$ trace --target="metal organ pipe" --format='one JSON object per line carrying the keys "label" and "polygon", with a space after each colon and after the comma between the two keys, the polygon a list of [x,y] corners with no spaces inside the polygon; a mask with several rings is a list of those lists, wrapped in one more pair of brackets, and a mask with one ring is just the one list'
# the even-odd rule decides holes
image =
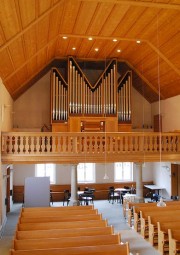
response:
{"label": "metal organ pipe", "polygon": [[[118,111],[118,118],[124,121],[130,119],[131,110],[130,103],[127,98],[130,94],[130,89],[129,85],[131,81],[126,82],[121,89],[118,89],[118,95],[117,97],[116,70],[116,64],[112,61],[105,70],[93,88],[76,62],[70,57],[68,68],[68,86],[67,84],[58,72],[59,70],[53,71],[52,84],[52,116],[53,120],[58,121],[63,121],[68,119],[68,113],[74,115],[78,114],[82,114],[109,115],[114,115]],[[117,108],[117,99],[118,101],[118,110]]]}
{"label": "metal organ pipe", "polygon": [[118,120],[123,122],[127,122],[131,121],[131,74],[132,73],[128,72],[125,77],[124,77],[122,82],[118,85],[119,89],[118,90]]}

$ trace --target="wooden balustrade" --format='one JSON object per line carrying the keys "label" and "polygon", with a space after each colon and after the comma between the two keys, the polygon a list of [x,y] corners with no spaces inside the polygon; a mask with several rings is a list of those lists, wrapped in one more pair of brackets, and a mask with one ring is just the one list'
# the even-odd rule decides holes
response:
{"label": "wooden balustrade", "polygon": [[74,133],[70,132],[66,133],[46,132],[2,132],[2,146],[1,150],[2,154],[2,162],[34,161],[50,161],[74,163],[83,162],[105,162],[113,162],[118,160],[125,161],[134,161],[138,162],[151,161],[156,161],[160,159],[167,161],[177,160],[179,158],[180,148],[179,144],[180,138],[180,133],[164,133],[148,132],[144,133],[138,132],[117,133],[119,132],[84,133],[78,132]]}

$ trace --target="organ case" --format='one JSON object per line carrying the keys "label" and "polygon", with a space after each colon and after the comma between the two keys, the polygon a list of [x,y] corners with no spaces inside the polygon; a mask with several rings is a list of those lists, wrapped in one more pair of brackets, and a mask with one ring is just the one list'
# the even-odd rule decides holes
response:
{"label": "organ case", "polygon": [[[118,131],[118,121],[122,126],[122,123],[131,123],[131,85],[132,81],[131,77],[132,75],[130,71],[121,79],[117,81],[117,61],[114,59],[109,62],[96,82],[93,85],[88,79],[80,66],[73,57],[69,57],[68,60],[67,80],[63,77],[57,68],[53,68],[51,72],[51,117],[52,131],[72,131],[70,132],[82,131],[82,124],[88,126],[94,126],[94,130],[100,127],[100,132],[107,131]],[[102,128],[101,124],[104,123]]]}

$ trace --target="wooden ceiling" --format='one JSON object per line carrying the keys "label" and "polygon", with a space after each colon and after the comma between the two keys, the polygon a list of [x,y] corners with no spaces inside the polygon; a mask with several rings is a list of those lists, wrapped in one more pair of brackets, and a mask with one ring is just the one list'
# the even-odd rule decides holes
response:
{"label": "wooden ceiling", "polygon": [[[160,95],[163,100],[180,94],[180,0],[67,0],[0,0],[0,75],[4,84],[14,100],[27,89],[39,75],[46,71],[51,67],[54,60],[70,56],[83,59],[103,59],[116,58],[120,61],[124,61],[133,68],[136,72],[144,81],[144,85],[149,87],[143,88],[143,93],[146,93],[145,97],[151,102],[157,101]],[[90,36],[94,40],[87,40]],[[138,39],[142,43],[136,43]],[[64,35],[68,39],[63,39]],[[117,52],[118,48],[122,52]],[[139,87],[143,87],[140,82]],[[95,51],[96,47],[100,50]],[[117,40],[115,43],[113,39]]]}

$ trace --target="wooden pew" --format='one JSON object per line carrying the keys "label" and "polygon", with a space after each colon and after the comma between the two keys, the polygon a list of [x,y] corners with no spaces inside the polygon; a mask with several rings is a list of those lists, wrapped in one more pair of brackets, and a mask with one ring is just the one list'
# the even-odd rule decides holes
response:
{"label": "wooden pew", "polygon": [[169,255],[180,254],[180,229],[176,230],[168,229],[169,246]]}
{"label": "wooden pew", "polygon": [[86,210],[90,210],[94,209],[94,205],[90,205],[86,206],[72,206],[64,207],[66,206],[62,207],[63,206],[59,207],[26,207],[21,209],[22,212],[28,212],[43,211],[61,211],[65,212],[63,211],[78,210],[82,210],[82,211]]}
{"label": "wooden pew", "polygon": [[40,216],[34,217],[20,217],[19,219],[19,223],[33,223],[50,222],[60,222],[79,221],[100,220],[102,219],[102,215],[100,214],[87,214],[83,215],[70,215],[54,216],[47,216],[38,217]]}
{"label": "wooden pew", "polygon": [[[134,218],[134,229],[138,232],[140,229],[139,225],[140,223],[140,211],[147,210],[143,208],[149,208],[148,210],[152,210],[154,209],[149,209],[152,208],[157,207],[157,203],[156,202],[150,203],[131,203],[133,202],[129,203],[128,216],[128,223],[131,227],[132,225],[132,221]],[[167,207],[172,206],[178,206],[180,205],[180,201],[168,201],[164,203],[166,203]]]}
{"label": "wooden pew", "polygon": [[49,249],[27,250],[17,250],[11,249],[10,254],[11,255],[73,255],[111,255],[109,254],[114,255],[120,254],[125,255],[129,255],[129,244],[127,243],[123,243],[125,244],[106,245],[92,246],[85,247],[87,246],[76,247],[64,248],[55,249],[55,248],[48,250]]}
{"label": "wooden pew", "polygon": [[118,234],[114,234],[112,235],[106,235],[86,236],[67,237],[55,238],[34,239],[26,239],[20,240],[14,239],[12,247],[15,250],[26,250],[43,249],[62,248],[71,247],[90,246],[94,246],[106,244],[120,244],[121,240],[120,239],[120,235]]}
{"label": "wooden pew", "polygon": [[104,227],[100,227],[84,228],[74,228],[72,232],[72,229],[58,229],[42,230],[38,230],[20,231],[16,231],[15,235],[15,239],[26,239],[51,238],[69,237],[78,236],[82,236],[101,235],[110,235],[114,233],[114,230],[112,226],[108,226]]}
{"label": "wooden pew", "polygon": [[165,251],[169,251],[169,242],[168,233],[168,229],[175,230],[179,230],[180,228],[180,222],[173,222],[169,221],[167,222],[157,222],[158,230],[158,250],[162,253],[160,254],[164,254]]}
{"label": "wooden pew", "polygon": [[176,222],[180,221],[179,214],[177,216],[174,214],[173,213],[173,217],[170,218],[170,215],[162,215],[164,214],[160,215],[148,216],[148,220],[149,234],[149,242],[153,245],[159,244],[158,243],[158,231],[157,222],[161,222],[161,223],[170,221],[172,222]]}
{"label": "wooden pew", "polygon": [[56,229],[67,229],[82,228],[99,227],[103,227],[107,226],[107,220],[90,220],[88,221],[76,221],[70,222],[72,221],[62,222],[57,222],[35,223],[37,224],[31,223],[21,223],[17,224],[17,230],[21,231],[36,230]]}
{"label": "wooden pew", "polygon": [[[148,211],[144,212],[140,211],[141,233],[141,234],[144,238],[148,238],[149,236],[149,231],[148,220],[148,216],[155,216],[159,215],[160,216],[164,215],[171,217],[178,217],[180,214],[180,209],[178,210],[173,210],[172,208],[168,208],[168,209],[164,207],[157,207],[156,209],[155,207],[153,211]],[[163,210],[164,209],[166,210]]]}
{"label": "wooden pew", "polygon": [[57,217],[55,216],[73,215],[83,215],[94,214],[98,214],[98,210],[97,209],[93,209],[91,210],[78,210],[62,211],[40,211],[22,212],[20,213],[20,217],[42,217],[53,216]]}

